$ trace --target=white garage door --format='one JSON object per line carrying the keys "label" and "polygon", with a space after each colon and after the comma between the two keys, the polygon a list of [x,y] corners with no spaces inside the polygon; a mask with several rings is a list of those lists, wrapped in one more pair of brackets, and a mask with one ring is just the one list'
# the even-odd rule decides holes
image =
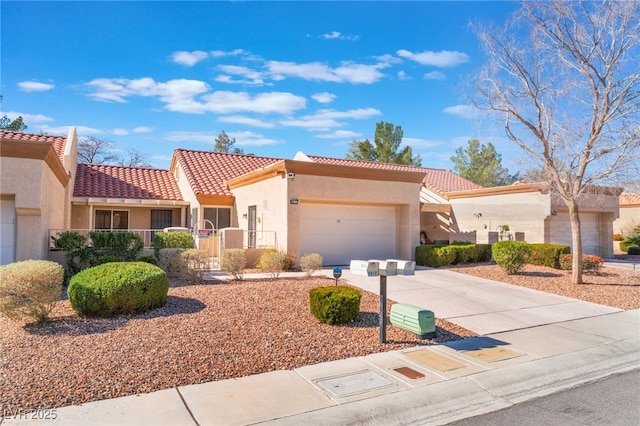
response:
{"label": "white garage door", "polygon": [[317,204],[303,204],[299,205],[301,209],[300,238],[300,254],[313,253],[318,253],[322,255],[324,265],[348,265],[351,259],[384,259],[396,257],[396,213],[394,207],[383,207]]}
{"label": "white garage door", "polygon": [[[594,213],[580,213],[581,229],[582,245],[584,254],[599,254],[599,247],[598,214]],[[570,219],[568,213],[559,213],[551,219],[550,242],[554,244],[562,244],[572,247]]]}
{"label": "white garage door", "polygon": [[8,264],[13,262],[15,258],[15,204],[14,200],[10,200],[0,199],[0,264],[3,265]]}

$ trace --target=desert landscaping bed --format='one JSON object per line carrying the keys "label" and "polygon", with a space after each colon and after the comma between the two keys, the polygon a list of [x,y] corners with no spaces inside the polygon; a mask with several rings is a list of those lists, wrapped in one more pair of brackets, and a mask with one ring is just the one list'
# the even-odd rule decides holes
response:
{"label": "desert landscaping bed", "polygon": [[584,273],[583,278],[583,284],[571,284],[571,272],[528,264],[518,275],[509,275],[500,267],[492,263],[450,267],[457,272],[467,274],[542,291],[626,310],[640,309],[640,263],[636,271],[623,269],[602,267],[598,273]]}
{"label": "desert landscaping bed", "polygon": [[[103,319],[83,319],[74,314],[67,300],[58,302],[49,323],[28,327],[0,316],[0,378],[2,410],[28,410],[58,407],[103,399],[148,392],[179,386],[243,376],[281,369],[290,369],[311,364],[469,337],[474,333],[437,318],[438,338],[431,340],[417,340],[412,333],[390,326],[387,331],[388,344],[379,345],[378,322],[379,299],[377,295],[362,290],[361,319],[347,326],[332,326],[319,323],[309,312],[308,291],[314,287],[333,284],[333,280],[317,277],[310,279],[279,279],[193,285],[183,280],[172,280],[167,305],[143,315]],[[454,268],[456,271],[628,310],[640,308],[640,272],[605,268],[597,275],[585,275],[585,285],[570,285],[570,273],[549,268],[527,265],[521,275],[508,275],[493,263]]]}
{"label": "desert landscaping bed", "polygon": [[59,301],[48,324],[24,326],[0,316],[0,382],[2,410],[51,408],[159,390],[178,386],[237,377],[410,347],[454,340],[474,335],[474,333],[437,318],[437,339],[417,340],[415,335],[394,326],[387,329],[387,344],[379,344],[378,318],[379,300],[377,295],[362,290],[361,320],[345,326],[320,324],[309,312],[308,291],[314,287],[333,284],[333,280],[317,277],[311,279],[283,279],[195,285],[179,280],[172,280],[166,306],[146,314],[106,319],[82,319],[73,312],[67,300]]}

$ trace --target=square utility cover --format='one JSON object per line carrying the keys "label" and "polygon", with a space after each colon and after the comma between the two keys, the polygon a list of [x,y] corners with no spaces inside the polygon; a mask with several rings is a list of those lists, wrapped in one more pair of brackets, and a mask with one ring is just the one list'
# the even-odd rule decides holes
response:
{"label": "square utility cover", "polygon": [[393,386],[393,382],[378,374],[372,371],[367,370],[351,374],[325,379],[317,380],[316,383],[333,395],[339,397],[344,397],[370,391],[376,389]]}

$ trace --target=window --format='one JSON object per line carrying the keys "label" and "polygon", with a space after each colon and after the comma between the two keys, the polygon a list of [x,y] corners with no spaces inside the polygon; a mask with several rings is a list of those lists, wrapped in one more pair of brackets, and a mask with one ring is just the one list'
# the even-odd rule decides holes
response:
{"label": "window", "polygon": [[107,230],[116,229],[124,230],[128,229],[128,211],[104,210],[96,210],[95,212],[94,229],[103,229]]}
{"label": "window", "polygon": [[[229,227],[231,226],[231,208],[203,208],[203,218],[211,222],[216,230]],[[210,224],[207,222],[205,222],[205,228],[210,228]]]}
{"label": "window", "polygon": [[151,229],[163,229],[172,226],[172,210],[151,210]]}

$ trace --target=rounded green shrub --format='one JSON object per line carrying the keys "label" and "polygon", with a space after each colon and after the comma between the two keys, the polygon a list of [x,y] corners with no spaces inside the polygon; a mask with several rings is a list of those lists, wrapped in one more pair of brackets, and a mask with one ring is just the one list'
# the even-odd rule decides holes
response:
{"label": "rounded green shrub", "polygon": [[77,274],[71,279],[68,289],[69,300],[74,310],[81,316],[90,316],[109,317],[124,314],[133,314],[140,313],[163,306],[166,302],[169,285],[166,273],[158,267],[144,262],[115,262],[104,264],[84,270]]}
{"label": "rounded green shrub", "polygon": [[630,246],[629,248],[628,246],[627,254],[632,255],[640,255],[640,246]]}
{"label": "rounded green shrub", "polygon": [[56,302],[60,299],[64,273],[63,267],[57,263],[43,260],[27,260],[0,266],[0,313],[12,319],[32,319],[38,322],[46,321]]}
{"label": "rounded green shrub", "polygon": [[[598,272],[602,266],[604,262],[600,256],[592,255],[582,255],[582,270],[585,272]],[[572,270],[573,264],[573,254],[563,254],[560,258],[560,269],[567,270]]]}
{"label": "rounded green shrub", "polygon": [[493,244],[492,249],[493,257],[497,264],[503,268],[510,275],[517,274],[528,261],[532,251],[531,247],[528,243],[521,241],[500,241]]}
{"label": "rounded green shrub", "polygon": [[353,321],[359,318],[360,310],[361,292],[355,288],[344,286],[330,286],[311,289],[309,293],[310,299],[310,308],[311,314],[321,322],[328,324],[345,324]]}

